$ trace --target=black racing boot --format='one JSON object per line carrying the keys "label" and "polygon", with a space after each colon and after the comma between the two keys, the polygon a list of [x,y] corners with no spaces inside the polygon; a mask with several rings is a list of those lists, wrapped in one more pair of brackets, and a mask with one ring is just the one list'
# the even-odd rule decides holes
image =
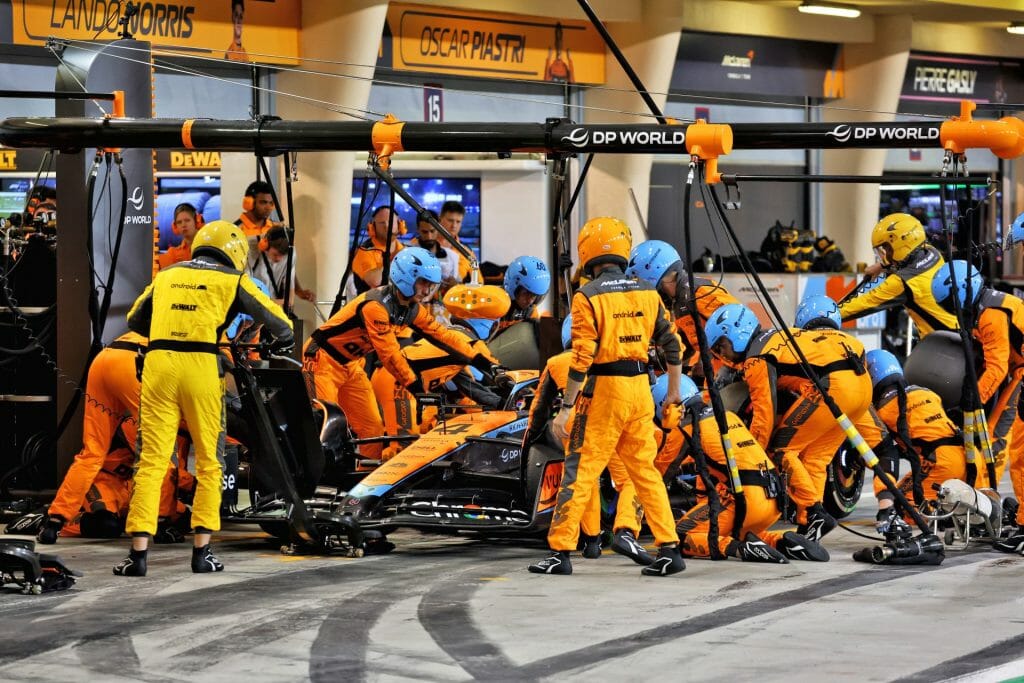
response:
{"label": "black racing boot", "polygon": [[533,564],[529,565],[528,571],[532,573],[545,574],[568,575],[572,574],[572,567],[568,551],[552,551],[551,555]]}
{"label": "black racing boot", "polygon": [[113,574],[121,576],[135,576],[142,577],[146,576],[147,570],[147,550],[140,550],[130,549],[129,556],[113,567]]}
{"label": "black racing boot", "polygon": [[200,547],[193,547],[192,554],[191,566],[193,573],[204,573],[219,572],[224,570],[224,565],[213,554],[210,544]]}
{"label": "black racing boot", "polygon": [[39,543],[46,544],[56,544],[59,533],[65,523],[65,519],[59,515],[50,515],[47,519],[38,533],[36,538]]}
{"label": "black racing boot", "polygon": [[766,543],[754,533],[748,531],[743,541],[733,540],[730,544],[729,553],[745,562],[754,562],[788,564],[786,557],[780,552]]}
{"label": "black racing boot", "polygon": [[827,550],[821,545],[794,532],[785,532],[775,548],[788,558],[796,560],[826,562],[830,560],[830,556]]}
{"label": "black racing boot", "polygon": [[1008,553],[1015,553],[1024,555],[1024,534],[1019,534],[998,540],[994,543],[993,547],[997,550]]}
{"label": "black racing boot", "polygon": [[666,576],[681,572],[686,568],[678,546],[674,545],[672,546],[662,546],[652,564],[643,568],[640,572],[646,576]]}
{"label": "black racing boot", "polygon": [[611,549],[615,552],[629,558],[641,566],[649,566],[655,561],[655,557],[648,552],[644,547],[636,538],[631,529],[620,529],[615,531],[613,540],[611,544]]}
{"label": "black racing boot", "polygon": [[817,503],[807,510],[807,523],[798,526],[797,533],[809,540],[817,542],[834,529],[838,523],[833,517],[826,512],[820,503]]}
{"label": "black racing boot", "polygon": [[582,556],[587,559],[595,559],[600,558],[602,553],[601,536],[599,535],[593,536],[581,535],[581,546]]}

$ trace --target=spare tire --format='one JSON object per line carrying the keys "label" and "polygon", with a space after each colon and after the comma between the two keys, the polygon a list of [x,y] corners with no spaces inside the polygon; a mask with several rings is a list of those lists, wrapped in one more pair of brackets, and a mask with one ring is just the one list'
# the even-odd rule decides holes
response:
{"label": "spare tire", "polygon": [[940,396],[943,406],[947,410],[959,408],[964,383],[967,371],[959,333],[947,331],[935,331],[923,338],[914,348],[904,364],[904,375],[908,383],[917,385],[930,389]]}

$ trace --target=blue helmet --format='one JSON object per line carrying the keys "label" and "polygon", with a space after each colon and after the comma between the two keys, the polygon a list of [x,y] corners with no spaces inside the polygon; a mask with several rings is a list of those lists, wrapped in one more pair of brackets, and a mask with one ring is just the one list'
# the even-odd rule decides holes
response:
{"label": "blue helmet", "polygon": [[686,375],[682,375],[681,379],[680,390],[681,399],[684,406],[688,406],[703,401],[703,396],[701,391],[692,379]]}
{"label": "blue helmet", "polygon": [[1009,249],[1019,244],[1024,243],[1024,213],[1020,213],[1010,226],[1008,232],[1004,238],[1004,249]]}
{"label": "blue helmet", "polygon": [[890,352],[880,349],[870,350],[866,355],[866,362],[868,370],[873,386],[877,386],[881,381],[894,376],[903,377],[903,369],[897,358]]}
{"label": "blue helmet", "polygon": [[442,276],[441,266],[436,257],[426,250],[420,247],[408,247],[398,252],[392,259],[390,267],[390,280],[404,297],[412,297],[415,293],[415,283],[419,278],[433,284],[440,284]]}
{"label": "blue helmet", "polygon": [[839,330],[842,326],[842,319],[836,302],[830,297],[823,295],[805,297],[796,311],[795,323],[798,328],[806,329],[811,325],[815,328],[828,327]]}
{"label": "blue helmet", "polygon": [[491,319],[477,318],[472,319],[467,319],[463,321],[470,326],[481,340],[487,340],[489,337],[496,321]]}
{"label": "blue helmet", "polygon": [[550,288],[551,277],[549,269],[543,260],[532,256],[521,256],[513,260],[506,270],[504,278],[504,289],[513,300],[520,286],[535,296],[545,296]]}
{"label": "blue helmet", "polygon": [[[667,396],[669,379],[667,374],[660,375],[652,386],[652,396],[655,406],[655,419],[660,420],[664,406],[664,402]],[[688,406],[703,399],[701,391],[689,376],[682,374],[680,388],[680,393],[683,405]]]}
{"label": "blue helmet", "polygon": [[563,349],[568,349],[571,345],[571,337],[572,317],[570,313],[563,322],[561,330],[561,338]]}
{"label": "blue helmet", "polygon": [[[938,269],[933,277],[931,287],[932,294],[936,302],[948,308],[952,309],[952,282],[950,272],[950,264],[946,263]],[[961,260],[953,260],[952,265],[956,280],[957,297],[961,306],[965,306],[967,283],[966,276],[968,268],[968,262]],[[984,283],[982,276],[977,267],[970,264],[972,303],[976,302]]]}
{"label": "blue helmet", "polygon": [[629,277],[645,280],[655,287],[672,266],[681,262],[680,256],[675,248],[666,242],[659,240],[647,240],[632,249],[625,274]]}
{"label": "blue helmet", "polygon": [[651,387],[655,410],[655,421],[660,421],[665,400],[667,396],[668,388],[668,376],[665,373],[657,378],[655,382]]}
{"label": "blue helmet", "polygon": [[716,310],[708,320],[705,326],[705,332],[709,347],[713,347],[723,337],[730,341],[735,352],[742,354],[746,352],[751,340],[760,328],[760,324],[756,315],[750,308],[742,304],[727,304]]}

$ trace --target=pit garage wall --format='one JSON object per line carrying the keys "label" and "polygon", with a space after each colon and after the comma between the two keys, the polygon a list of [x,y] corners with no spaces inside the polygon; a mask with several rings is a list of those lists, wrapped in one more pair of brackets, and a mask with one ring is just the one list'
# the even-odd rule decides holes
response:
{"label": "pit garage wall", "polygon": [[[804,226],[805,206],[805,187],[799,183],[761,183],[747,182],[740,185],[741,209],[726,212],[746,251],[758,251],[766,233],[777,219],[787,225],[793,220],[799,228],[808,227],[817,232],[819,225]],[[674,158],[656,157],[650,174],[649,237],[670,242],[683,255],[683,200],[689,159],[684,155]],[[723,105],[710,102],[669,102],[665,112],[668,116],[692,119],[698,107],[710,113],[712,122],[797,123],[804,121],[804,109],[797,107],[760,107]],[[805,156],[803,150],[735,150],[720,160],[720,171],[724,173],[779,174],[803,173]],[[691,216],[692,242],[695,259],[707,247],[713,252],[728,256],[733,253],[721,228],[713,233],[704,208],[697,203],[700,199],[699,189],[695,186],[693,190]],[[826,216],[820,230],[825,234],[833,235],[840,230]],[[726,199],[724,186],[717,186],[716,190],[721,198]]]}

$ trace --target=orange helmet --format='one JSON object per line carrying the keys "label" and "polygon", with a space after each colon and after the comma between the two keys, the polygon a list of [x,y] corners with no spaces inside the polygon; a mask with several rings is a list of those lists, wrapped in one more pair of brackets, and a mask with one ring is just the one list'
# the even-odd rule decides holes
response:
{"label": "orange helmet", "polygon": [[452,316],[464,319],[482,319],[495,320],[499,319],[507,313],[511,305],[510,297],[503,288],[493,285],[484,285],[476,286],[459,284],[452,287],[444,296],[444,306]]}
{"label": "orange helmet", "polygon": [[611,217],[599,217],[588,220],[580,230],[577,244],[578,256],[584,272],[589,272],[592,267],[604,263],[619,263],[624,269],[627,265],[632,246],[632,237],[630,228],[621,220]]}
{"label": "orange helmet", "polygon": [[[882,218],[872,230],[872,245],[884,266],[898,264],[906,260],[913,251],[925,243],[927,238],[924,228],[918,219],[906,213],[893,213]],[[889,249],[885,249],[885,245],[889,245]]]}

